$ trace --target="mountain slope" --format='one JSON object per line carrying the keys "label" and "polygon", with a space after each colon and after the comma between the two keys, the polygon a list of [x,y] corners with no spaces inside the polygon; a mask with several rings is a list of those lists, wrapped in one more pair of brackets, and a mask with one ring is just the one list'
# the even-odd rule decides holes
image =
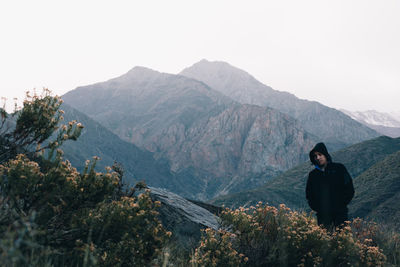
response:
{"label": "mountain slope", "polygon": [[[252,105],[243,105],[236,102],[196,80],[179,75],[161,73],[140,67],[136,67],[123,76],[105,82],[78,88],[65,94],[63,98],[66,102],[94,119],[116,134],[122,139],[154,153],[156,158],[167,158],[173,173],[179,174],[184,173],[188,176],[187,182],[192,183],[196,190],[188,191],[184,195],[191,198],[206,199],[221,194],[257,186],[273,176],[305,160],[308,150],[316,141],[316,137],[306,132],[297,121],[289,116],[271,108]],[[252,177],[253,181],[247,181],[247,177]]]}
{"label": "mountain slope", "polygon": [[372,219],[379,222],[382,221],[386,223],[390,223],[398,229],[400,229],[400,151],[397,151],[371,167],[355,179],[355,186],[357,189],[355,196],[350,207],[349,212],[354,216]]}
{"label": "mountain slope", "polygon": [[112,166],[115,161],[123,165],[125,173],[125,181],[131,184],[144,180],[148,185],[166,188],[178,193],[181,193],[187,190],[192,190],[190,183],[182,184],[182,177],[172,174],[166,160],[161,159],[155,160],[152,153],[142,150],[133,144],[122,140],[110,131],[84,114],[64,103],[61,108],[65,112],[64,117],[66,122],[74,120],[81,122],[84,126],[80,138],[76,141],[68,141],[62,147],[65,158],[71,161],[72,165],[79,169],[83,169],[86,160],[96,156],[102,158],[97,164],[97,168],[102,172],[106,166]]}
{"label": "mountain slope", "polygon": [[[313,168],[309,161],[295,167],[268,181],[265,185],[260,188],[220,197],[211,202],[217,205],[224,204],[229,207],[237,207],[243,205],[253,205],[260,201],[267,202],[273,205],[277,205],[284,203],[292,208],[309,210],[305,197],[305,187],[308,174]],[[395,152],[400,150],[400,138],[393,139],[393,138],[383,136],[375,139],[369,140],[346,148],[331,154],[333,161],[340,162],[344,164],[353,178],[355,183],[355,190],[357,193],[357,177],[367,170],[372,166],[383,159],[387,156]]]}
{"label": "mountain slope", "polygon": [[163,148],[157,146],[157,141],[152,139],[161,136],[163,130],[175,124],[179,124],[184,129],[189,128],[192,122],[202,117],[221,112],[232,100],[212,90],[202,83],[185,77],[162,73],[141,67],[135,67],[126,74],[106,82],[80,87],[65,94],[62,99],[72,106],[93,118],[125,140],[146,148],[152,152]]}
{"label": "mountain slope", "polygon": [[364,124],[368,127],[375,130],[376,131],[381,134],[384,135],[394,138],[400,137],[400,127],[390,127],[378,125],[366,124]]}
{"label": "mountain slope", "polygon": [[263,84],[247,73],[224,62],[211,62],[203,60],[184,70],[179,74],[204,82],[212,88],[241,103],[245,103],[271,107],[289,115],[297,119],[307,131],[319,137],[336,150],[345,146],[373,138],[380,134],[352,119],[338,110],[327,107],[316,102],[302,100],[291,94],[286,92],[277,91]]}

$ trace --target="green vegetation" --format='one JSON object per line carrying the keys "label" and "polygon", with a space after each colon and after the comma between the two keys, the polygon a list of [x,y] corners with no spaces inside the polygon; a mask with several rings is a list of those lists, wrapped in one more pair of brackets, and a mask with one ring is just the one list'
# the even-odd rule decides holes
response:
{"label": "green vegetation", "polygon": [[[16,120],[15,129],[4,129],[1,136],[2,144],[8,144],[1,147],[0,186],[0,262],[5,266],[144,266],[157,259],[166,240],[170,234],[163,228],[158,219],[156,208],[161,203],[152,201],[148,190],[137,196],[135,187],[125,191],[122,182],[123,171],[116,165],[102,173],[95,171],[97,158],[87,162],[83,171],[79,172],[67,161],[63,160],[59,146],[65,141],[78,139],[83,126],[75,122],[59,126],[63,113],[59,108],[62,101],[57,97],[51,97],[49,91],[44,91],[41,96],[28,96],[22,109],[11,115]],[[7,125],[10,116],[2,109],[2,125]],[[51,141],[46,140],[56,131],[55,140]]]}
{"label": "green vegetation", "polygon": [[260,203],[247,209],[242,208],[235,210],[226,209],[221,216],[226,230],[215,231],[211,229],[206,230],[199,246],[195,252],[193,262],[203,266],[389,266],[398,264],[400,260],[398,250],[400,243],[400,234],[389,236],[379,230],[376,224],[367,223],[358,218],[352,221],[348,221],[342,228],[329,231],[318,226],[315,219],[309,214],[292,211],[283,204],[277,208]]}
{"label": "green vegetation", "polygon": [[357,216],[389,225],[400,231],[400,150],[388,156],[375,164],[356,178],[355,183],[357,190],[353,203],[350,207],[350,212],[356,216]]}

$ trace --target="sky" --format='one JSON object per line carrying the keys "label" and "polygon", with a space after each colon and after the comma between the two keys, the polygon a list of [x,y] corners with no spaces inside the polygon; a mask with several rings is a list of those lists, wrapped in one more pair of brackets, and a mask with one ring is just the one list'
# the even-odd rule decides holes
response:
{"label": "sky", "polygon": [[331,107],[357,110],[400,111],[400,13],[400,0],[339,0],[265,1],[208,0],[194,1],[190,0],[102,1],[73,1],[19,1],[0,1],[0,96],[7,98],[7,104],[11,105],[14,97],[22,100],[26,91],[46,87],[56,94],[61,95],[77,87],[107,80],[122,75],[135,66],[144,66],[161,72],[176,73],[202,59],[225,61],[252,74],[255,78],[277,90],[290,92],[303,99],[314,100]]}

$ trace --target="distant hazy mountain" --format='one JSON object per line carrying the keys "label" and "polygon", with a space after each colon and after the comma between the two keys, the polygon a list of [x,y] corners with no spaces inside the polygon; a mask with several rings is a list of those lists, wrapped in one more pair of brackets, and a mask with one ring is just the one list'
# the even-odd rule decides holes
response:
{"label": "distant hazy mountain", "polygon": [[[308,174],[313,168],[309,161],[295,167],[268,181],[264,186],[255,189],[219,197],[211,202],[217,205],[225,204],[228,207],[236,207],[244,205],[253,205],[260,201],[267,202],[273,205],[278,205],[284,203],[292,208],[309,210],[305,197],[305,187]],[[331,154],[333,161],[340,162],[344,164],[353,178],[356,195],[358,191],[370,189],[369,193],[374,194],[373,188],[376,184],[381,182],[381,174],[375,173],[376,180],[368,180],[372,183],[366,184],[359,178],[375,164],[383,160],[388,156],[400,150],[400,138],[393,139],[393,138],[384,136],[369,140],[346,148]],[[382,174],[389,172],[397,172],[395,165],[384,172]],[[375,197],[380,197],[385,200],[388,195],[383,194]],[[355,205],[358,200],[351,201],[350,206]]]}
{"label": "distant hazy mountain", "polygon": [[384,135],[395,138],[398,137],[400,137],[400,127],[389,127],[377,125],[374,125],[364,124],[370,128],[375,130],[381,134]]}
{"label": "distant hazy mountain", "polygon": [[304,100],[300,99],[289,93],[275,90],[270,87],[263,84],[247,73],[224,62],[211,62],[203,60],[184,70],[179,74],[204,82],[212,88],[241,103],[245,103],[271,107],[296,118],[307,131],[319,137],[326,143],[336,150],[343,147],[379,136],[377,132],[369,128],[350,118],[350,117],[335,109],[327,107],[317,102]]}
{"label": "distant hazy mountain", "polygon": [[309,149],[316,142],[317,138],[306,132],[296,120],[271,108],[252,105],[244,105],[237,103],[203,83],[184,76],[167,74],[140,67],[136,67],[120,77],[105,82],[78,88],[65,94],[63,98],[68,104],[88,115],[116,134],[122,139],[154,153],[156,159],[167,158],[173,174],[186,174],[186,183],[191,184],[193,190],[187,190],[185,196],[201,199],[206,199],[217,195],[249,188],[262,184],[268,179],[305,160]]}
{"label": "distant hazy mountain", "polygon": [[392,114],[380,112],[374,110],[362,111],[354,111],[354,112],[342,109],[341,111],[363,124],[373,129],[382,134],[392,137],[400,137],[400,116],[398,119],[395,113]]}
{"label": "distant hazy mountain", "polygon": [[393,111],[389,113],[389,115],[396,119],[398,121],[400,121],[400,110],[398,111]]}
{"label": "distant hazy mountain", "polygon": [[388,113],[380,112],[374,110],[360,111],[350,111],[342,109],[340,110],[354,119],[360,122],[371,125],[376,125],[390,127],[400,127],[400,121],[395,118],[395,117]]}

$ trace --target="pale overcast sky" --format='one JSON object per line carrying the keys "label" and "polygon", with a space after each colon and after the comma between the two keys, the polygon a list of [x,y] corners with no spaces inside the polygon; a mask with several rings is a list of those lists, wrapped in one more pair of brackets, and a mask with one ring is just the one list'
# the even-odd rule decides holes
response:
{"label": "pale overcast sky", "polygon": [[22,98],[26,90],[45,87],[60,95],[79,86],[102,81],[121,75],[133,67],[140,65],[163,72],[176,73],[202,59],[225,61],[248,72],[264,83],[277,90],[290,92],[301,98],[318,101],[331,107],[359,110],[399,111],[400,94],[400,0],[345,0],[241,1],[204,0],[158,1],[81,1],[37,1],[0,1],[0,95],[11,99],[15,97]]}

